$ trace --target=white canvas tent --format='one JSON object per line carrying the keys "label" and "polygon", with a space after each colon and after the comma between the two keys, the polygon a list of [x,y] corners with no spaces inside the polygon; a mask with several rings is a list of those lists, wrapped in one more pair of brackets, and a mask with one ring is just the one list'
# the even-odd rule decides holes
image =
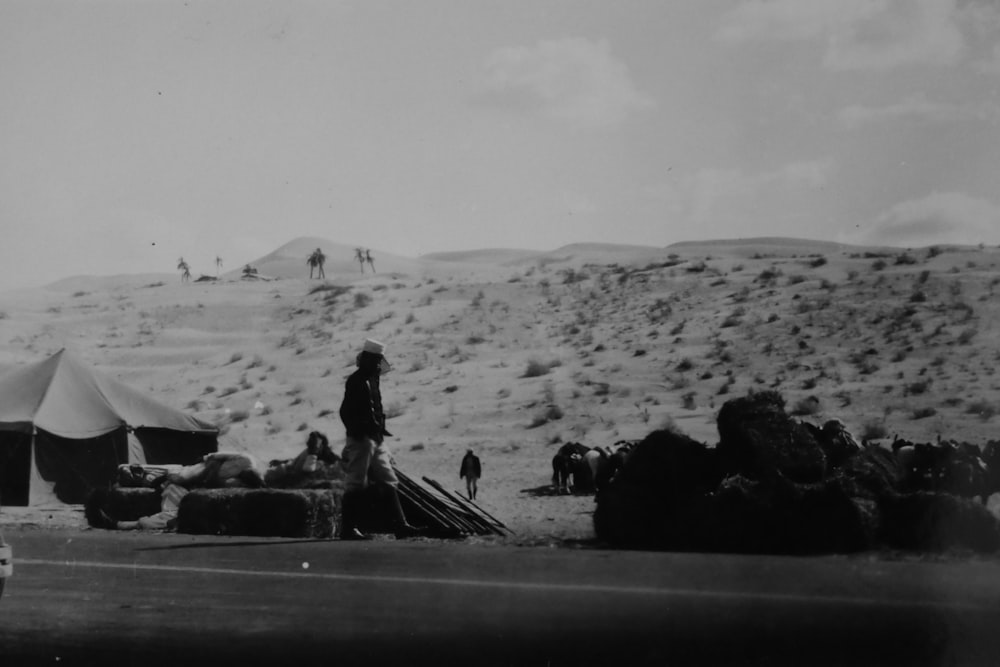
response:
{"label": "white canvas tent", "polygon": [[54,503],[83,503],[91,489],[110,484],[120,463],[189,464],[216,450],[218,430],[210,424],[151,399],[122,383],[84,365],[71,353],[63,349],[47,359],[17,368],[0,376],[0,504],[33,506]]}

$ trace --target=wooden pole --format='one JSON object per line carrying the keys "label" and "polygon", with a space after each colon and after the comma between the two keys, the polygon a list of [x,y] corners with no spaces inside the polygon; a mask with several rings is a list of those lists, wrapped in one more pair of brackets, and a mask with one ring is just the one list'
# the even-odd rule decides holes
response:
{"label": "wooden pole", "polygon": [[497,527],[478,514],[475,509],[468,506],[460,497],[454,496],[446,490],[437,482],[424,476],[425,481],[458,505],[467,511],[473,516],[475,516],[479,523],[485,527],[489,532],[501,535],[504,534]]}
{"label": "wooden pole", "polygon": [[399,492],[403,497],[421,510],[431,522],[436,523],[438,529],[448,529],[462,533],[466,532],[464,528],[456,524],[440,513],[437,509],[427,505],[424,501],[417,497],[411,490],[400,485]]}
{"label": "wooden pole", "polygon": [[461,516],[456,514],[447,506],[408,477],[397,471],[397,476],[400,481],[400,490],[405,489],[406,493],[413,498],[416,504],[427,511],[429,509],[438,520],[447,527],[455,529],[465,533],[476,533],[476,527],[472,525]]}

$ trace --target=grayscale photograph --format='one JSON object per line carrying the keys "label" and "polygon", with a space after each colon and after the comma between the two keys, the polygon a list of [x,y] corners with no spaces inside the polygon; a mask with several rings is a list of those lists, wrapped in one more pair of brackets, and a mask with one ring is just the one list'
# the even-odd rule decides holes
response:
{"label": "grayscale photograph", "polygon": [[536,666],[827,665],[988,666],[1000,663],[1000,2],[991,0],[0,0],[0,665],[335,665]]}

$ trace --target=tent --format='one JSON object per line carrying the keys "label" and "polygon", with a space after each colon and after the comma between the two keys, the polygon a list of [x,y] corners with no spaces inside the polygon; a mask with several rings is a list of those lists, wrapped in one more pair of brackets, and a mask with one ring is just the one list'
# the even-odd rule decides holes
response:
{"label": "tent", "polygon": [[16,368],[0,376],[0,505],[43,505],[53,503],[83,503],[92,488],[106,486],[112,482],[118,465],[123,463],[156,464],[191,464],[217,449],[218,429],[208,423],[151,399],[124,384],[86,366],[69,351],[62,349],[48,359]]}

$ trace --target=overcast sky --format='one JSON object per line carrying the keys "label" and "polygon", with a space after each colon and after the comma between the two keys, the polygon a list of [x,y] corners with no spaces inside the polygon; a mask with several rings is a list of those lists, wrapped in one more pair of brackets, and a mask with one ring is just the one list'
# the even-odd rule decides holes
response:
{"label": "overcast sky", "polygon": [[447,0],[342,1],[2,0],[0,18],[0,288],[34,284],[67,275],[173,271],[180,255],[198,272],[212,273],[217,254],[232,269],[299,236],[318,236],[404,255],[488,247],[551,249],[573,242],[611,242],[663,246],[677,241],[754,236],[783,236],[913,246],[937,243],[1000,243],[1000,7],[996,0]]}

